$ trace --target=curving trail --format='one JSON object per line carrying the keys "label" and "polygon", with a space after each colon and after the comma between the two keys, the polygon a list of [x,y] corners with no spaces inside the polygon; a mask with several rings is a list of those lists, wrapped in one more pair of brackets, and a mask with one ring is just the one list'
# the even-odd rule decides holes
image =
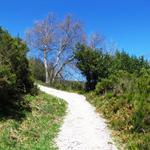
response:
{"label": "curving trail", "polygon": [[64,124],[62,126],[60,130],[60,132],[56,139],[56,143],[59,149],[62,150],[117,150],[116,146],[113,143],[106,125],[105,120],[98,115],[95,111],[94,107],[86,101],[85,97],[81,95],[62,91],[46,87],[39,85],[40,90],[49,94],[63,99],[68,103],[68,107],[67,114],[64,120]]}

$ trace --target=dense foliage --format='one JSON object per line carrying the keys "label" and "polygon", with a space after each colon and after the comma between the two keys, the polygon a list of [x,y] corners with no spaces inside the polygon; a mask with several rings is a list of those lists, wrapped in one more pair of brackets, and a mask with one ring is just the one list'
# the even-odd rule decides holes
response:
{"label": "dense foliage", "polygon": [[110,72],[113,73],[115,72],[113,71],[117,72],[119,70],[123,70],[129,73],[134,73],[138,74],[142,68],[146,68],[146,69],[150,68],[150,67],[149,63],[145,60],[143,56],[139,57],[133,56],[131,56],[124,51],[116,51],[116,52],[112,57],[111,55],[112,59],[111,61]]}
{"label": "dense foliage", "polygon": [[108,54],[104,54],[102,50],[94,49],[94,50],[91,48],[85,45],[77,45],[77,49],[76,52],[75,57],[77,61],[77,66],[81,71],[81,72],[86,78],[86,89],[87,91],[94,90],[97,83],[99,79],[103,78],[108,77],[108,67],[110,62],[109,60],[110,58]]}
{"label": "dense foliage", "polygon": [[34,79],[39,80],[43,82],[45,82],[45,70],[43,61],[40,60],[42,59],[36,58],[30,58],[29,61],[30,66]]}
{"label": "dense foliage", "polygon": [[115,51],[117,52],[113,55],[109,54],[102,50],[104,49],[94,49],[88,46],[84,45],[77,45],[76,48],[75,56],[76,60],[76,66],[80,69],[82,74],[86,77],[86,89],[87,91],[94,90],[97,83],[101,81],[102,79],[106,79],[110,76],[116,72],[116,73],[120,70],[126,71],[126,72],[130,73],[134,73],[138,75],[141,75],[139,74],[142,68],[148,69],[150,66],[148,62],[142,57],[131,56],[125,52],[123,51]]}
{"label": "dense foliage", "polygon": [[[14,38],[6,31],[1,28],[0,29],[0,109],[3,113],[4,111],[7,113],[14,108],[15,109],[17,109],[15,106],[23,100],[19,96],[26,93],[32,93],[36,90],[34,90],[34,86],[30,70],[29,71],[29,66],[28,61],[26,57],[27,49],[28,51],[26,44],[19,38]],[[21,109],[21,108],[17,108],[19,109]],[[3,109],[5,108],[6,110]]]}
{"label": "dense foliage", "polygon": [[[76,54],[77,63],[77,67],[81,70],[83,75],[85,76],[87,80],[88,85],[93,87],[89,89],[94,91],[87,94],[87,96],[89,101],[97,107],[97,111],[104,113],[103,114],[110,122],[111,127],[115,130],[114,135],[117,136],[123,145],[123,149],[140,150],[150,150],[149,140],[150,142],[150,100],[149,102],[150,94],[150,66],[148,62],[142,57],[138,57],[132,56],[123,51],[122,52],[118,51],[113,55],[107,54],[100,50],[96,50],[85,46],[80,46],[80,50]],[[95,82],[93,86],[93,82]]]}

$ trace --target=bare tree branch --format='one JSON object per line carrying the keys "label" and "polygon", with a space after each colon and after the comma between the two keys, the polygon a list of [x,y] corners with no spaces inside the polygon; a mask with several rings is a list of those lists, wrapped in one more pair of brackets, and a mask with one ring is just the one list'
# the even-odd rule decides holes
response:
{"label": "bare tree branch", "polygon": [[102,45],[104,41],[104,37],[98,33],[93,33],[90,38],[90,47],[94,49],[97,48],[97,47]]}
{"label": "bare tree branch", "polygon": [[[43,20],[39,21],[37,21],[31,29],[27,31],[26,36],[27,42],[30,46],[31,48],[40,50],[43,53],[46,78],[46,83],[50,78],[53,82],[59,74],[67,64],[68,64],[72,61],[74,57],[74,52],[75,46],[78,42],[82,43],[81,42],[83,38],[83,31],[82,26],[79,21],[74,20],[72,16],[70,15],[66,16],[62,21],[57,22],[57,21],[53,14],[49,13],[47,17]],[[52,68],[49,74],[48,73],[48,68]],[[48,63],[51,64],[51,67],[48,66]]]}
{"label": "bare tree branch", "polygon": [[27,31],[26,36],[26,40],[28,44],[29,44],[31,48],[38,49],[43,52],[44,56],[44,64],[45,68],[46,82],[47,83],[49,82],[48,69],[47,58],[48,52],[52,51],[53,50],[53,46],[55,38],[55,29],[56,25],[55,22],[55,18],[53,14],[49,13],[47,17],[43,20],[39,21],[37,21],[31,29]]}

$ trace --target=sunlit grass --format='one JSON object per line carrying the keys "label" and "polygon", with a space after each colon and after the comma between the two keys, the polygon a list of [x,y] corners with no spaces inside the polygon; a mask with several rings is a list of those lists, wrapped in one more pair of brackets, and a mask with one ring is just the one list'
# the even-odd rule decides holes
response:
{"label": "sunlit grass", "polygon": [[53,97],[43,93],[40,93],[38,96],[34,97],[28,94],[25,98],[29,101],[30,106],[32,110],[31,112],[26,112],[26,119],[25,117],[22,121],[18,121],[11,119],[5,120],[1,120],[0,123],[0,150],[55,150],[57,149],[54,143],[54,139],[56,136],[59,130],[59,128],[62,122],[63,117],[65,114],[66,107],[66,103],[62,100]]}

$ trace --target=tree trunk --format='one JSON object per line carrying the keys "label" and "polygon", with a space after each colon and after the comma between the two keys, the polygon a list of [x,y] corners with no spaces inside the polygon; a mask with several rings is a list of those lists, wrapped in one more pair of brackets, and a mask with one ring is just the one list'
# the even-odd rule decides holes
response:
{"label": "tree trunk", "polygon": [[46,78],[45,83],[49,83],[49,78],[48,71],[47,58],[47,53],[45,49],[44,52],[44,60],[45,74],[45,80]]}

